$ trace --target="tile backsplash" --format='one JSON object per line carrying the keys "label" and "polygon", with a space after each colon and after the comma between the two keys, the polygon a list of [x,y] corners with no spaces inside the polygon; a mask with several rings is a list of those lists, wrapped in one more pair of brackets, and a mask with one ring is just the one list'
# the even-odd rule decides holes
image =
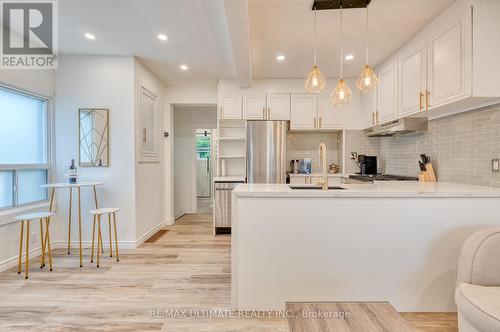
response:
{"label": "tile backsplash", "polygon": [[439,181],[500,187],[500,173],[493,173],[491,169],[491,159],[500,158],[500,106],[496,105],[487,109],[471,111],[429,121],[427,133],[397,138],[380,138],[380,158],[383,162],[383,172],[387,173],[414,176],[418,174],[419,170],[418,165],[419,155],[423,153],[431,156]]}
{"label": "tile backsplash", "polygon": [[342,161],[342,156],[341,133],[325,133],[303,132],[289,132],[287,135],[286,158],[288,162],[293,159],[312,158],[312,172],[317,173],[321,172],[319,156],[319,147],[320,143],[324,142],[327,148],[327,165],[334,163],[339,165]]}
{"label": "tile backsplash", "polygon": [[[355,152],[359,154],[359,155],[380,156],[380,138],[374,137],[370,138],[365,135],[362,130],[347,130],[345,133],[345,138],[346,142],[345,147],[345,160],[346,164],[344,173],[349,174],[353,174],[361,171],[357,165],[355,160],[350,159],[351,155],[351,152]],[[381,170],[381,164],[379,159],[378,163],[379,173]]]}

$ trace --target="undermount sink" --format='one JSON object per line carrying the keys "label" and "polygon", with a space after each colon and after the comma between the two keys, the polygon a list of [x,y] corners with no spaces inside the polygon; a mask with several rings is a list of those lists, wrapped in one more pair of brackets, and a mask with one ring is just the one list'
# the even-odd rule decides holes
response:
{"label": "undermount sink", "polygon": [[[322,187],[313,185],[314,186],[305,186],[302,185],[298,186],[290,186],[289,185],[290,189],[297,190],[322,190]],[[344,190],[346,189],[338,186],[330,186],[329,185],[328,190]]]}

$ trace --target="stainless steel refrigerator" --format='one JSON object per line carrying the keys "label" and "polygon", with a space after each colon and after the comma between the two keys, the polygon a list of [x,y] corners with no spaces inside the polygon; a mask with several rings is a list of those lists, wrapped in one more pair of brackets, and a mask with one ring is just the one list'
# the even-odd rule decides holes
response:
{"label": "stainless steel refrigerator", "polygon": [[286,137],[288,126],[288,121],[262,121],[247,121],[247,159],[246,157],[247,183],[286,183]]}

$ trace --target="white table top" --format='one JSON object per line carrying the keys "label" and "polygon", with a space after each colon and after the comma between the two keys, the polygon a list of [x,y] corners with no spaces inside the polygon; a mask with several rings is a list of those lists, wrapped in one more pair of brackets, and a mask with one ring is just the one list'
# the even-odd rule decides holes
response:
{"label": "white table top", "polygon": [[96,181],[92,182],[93,181],[89,181],[87,182],[67,183],[53,183],[42,185],[40,186],[43,188],[65,188],[82,187],[99,186],[104,185],[104,182],[100,181]]}

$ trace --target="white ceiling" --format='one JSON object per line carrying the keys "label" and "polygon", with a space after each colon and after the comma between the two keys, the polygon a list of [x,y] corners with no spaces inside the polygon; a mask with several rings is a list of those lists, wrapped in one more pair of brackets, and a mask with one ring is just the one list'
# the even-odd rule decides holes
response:
{"label": "white ceiling", "polygon": [[[314,13],[311,9],[313,0],[249,0],[252,71],[254,78],[304,78],[312,67],[314,44]],[[376,65],[393,53],[455,0],[372,0],[369,6],[370,44],[370,63]],[[340,72],[340,61],[339,10],[324,10],[318,12],[318,42],[317,65],[326,77],[337,77]],[[344,11],[344,54],[353,54],[356,58],[344,64],[344,77],[358,77],[365,60],[365,9],[350,9]],[[274,59],[279,52],[286,56],[286,61],[279,63]]]}
{"label": "white ceiling", "polygon": [[[243,82],[252,78],[304,78],[312,65],[314,13],[311,9],[312,0],[76,0],[59,0],[59,23],[60,53],[65,54],[108,55],[135,55],[166,84],[197,80],[216,80],[222,78],[235,78]],[[396,50],[455,0],[371,0],[370,13],[371,63],[377,64]],[[318,11],[318,64],[325,76],[333,77],[339,74],[339,54],[338,11]],[[344,10],[345,53],[354,53],[355,59],[345,65],[345,77],[356,77],[364,62],[364,11],[359,9]],[[159,33],[166,33],[169,41],[161,42],[156,38]],[[96,41],[89,41],[83,36],[88,31],[96,36]],[[277,62],[275,58],[279,52],[286,56],[285,62]],[[188,64],[189,70],[185,72],[179,70],[179,64]],[[244,2],[249,1],[247,11]]]}
{"label": "white ceiling", "polygon": [[[106,55],[135,55],[165,83],[175,83],[192,80],[214,80],[220,78],[235,78],[236,74],[225,18],[223,2],[218,0],[59,0],[59,31],[60,53],[65,54]],[[87,31],[97,36],[95,41],[89,41],[83,36]],[[166,42],[160,42],[156,36],[160,33],[164,33],[169,37]],[[185,72],[178,70],[181,63],[189,66],[189,70]]]}

